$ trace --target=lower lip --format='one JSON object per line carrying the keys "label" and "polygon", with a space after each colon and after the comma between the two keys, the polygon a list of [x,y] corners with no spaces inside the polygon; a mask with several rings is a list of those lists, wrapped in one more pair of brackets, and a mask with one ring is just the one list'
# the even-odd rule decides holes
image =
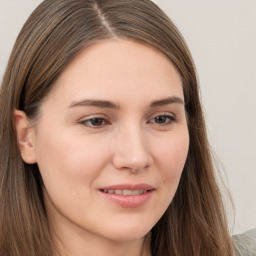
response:
{"label": "lower lip", "polygon": [[150,198],[152,196],[153,190],[151,190],[143,194],[137,195],[131,195],[127,196],[115,194],[111,194],[100,191],[100,192],[104,197],[105,198],[112,201],[117,204],[125,208],[135,208],[140,206],[147,202]]}

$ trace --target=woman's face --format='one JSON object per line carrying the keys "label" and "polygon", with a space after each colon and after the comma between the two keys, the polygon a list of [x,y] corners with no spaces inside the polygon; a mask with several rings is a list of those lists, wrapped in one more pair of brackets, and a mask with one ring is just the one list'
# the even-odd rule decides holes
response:
{"label": "woman's face", "polygon": [[107,40],[91,46],[82,51],[65,69],[54,84],[54,88],[42,104],[40,117],[36,124],[33,137],[34,157],[39,167],[44,184],[45,203],[51,220],[59,232],[69,234],[75,233],[85,237],[91,235],[116,241],[124,241],[138,239],[147,234],[164,213],[174,197],[188,152],[189,140],[181,78],[170,61],[161,53],[147,46],[128,40]]}

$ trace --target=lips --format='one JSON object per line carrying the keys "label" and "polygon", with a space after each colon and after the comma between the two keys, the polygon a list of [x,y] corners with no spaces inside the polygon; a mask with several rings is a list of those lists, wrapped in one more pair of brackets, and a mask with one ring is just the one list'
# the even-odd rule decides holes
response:
{"label": "lips", "polygon": [[106,193],[111,194],[115,194],[127,196],[132,195],[140,195],[145,193],[149,190],[125,190],[127,189],[123,190],[105,190],[104,188],[103,192]]}
{"label": "lips", "polygon": [[114,185],[106,187],[99,189],[100,192],[103,197],[117,204],[122,207],[129,208],[135,208],[140,206],[147,202],[150,198],[154,190],[155,190],[153,186],[146,184],[138,184],[134,185],[130,184],[117,184],[119,185]]}

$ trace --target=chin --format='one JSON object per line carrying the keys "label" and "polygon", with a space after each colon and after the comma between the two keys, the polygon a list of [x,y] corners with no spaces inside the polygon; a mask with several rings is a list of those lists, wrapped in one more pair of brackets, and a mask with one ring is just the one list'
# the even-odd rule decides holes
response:
{"label": "chin", "polygon": [[[108,236],[107,234],[108,239],[120,242],[127,242],[136,240],[140,239],[144,237],[151,231],[152,227],[153,226],[145,225],[138,225],[134,226],[134,225],[127,226],[120,224],[120,226],[115,228],[112,227],[110,232],[108,232]],[[142,223],[145,224],[147,223]]]}

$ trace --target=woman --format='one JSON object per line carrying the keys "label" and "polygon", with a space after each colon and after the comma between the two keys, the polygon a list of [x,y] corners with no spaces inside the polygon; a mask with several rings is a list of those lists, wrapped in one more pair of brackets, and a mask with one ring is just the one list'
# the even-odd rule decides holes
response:
{"label": "woman", "polygon": [[159,255],[234,255],[232,240],[229,234],[220,193],[214,174],[199,97],[195,68],[188,49],[182,37],[174,25],[156,5],[146,0],[45,0],[31,15],[20,32],[10,58],[1,86],[0,103],[1,128],[0,133],[1,147],[0,170],[1,188],[0,193],[1,215],[0,255],[50,255]]}

